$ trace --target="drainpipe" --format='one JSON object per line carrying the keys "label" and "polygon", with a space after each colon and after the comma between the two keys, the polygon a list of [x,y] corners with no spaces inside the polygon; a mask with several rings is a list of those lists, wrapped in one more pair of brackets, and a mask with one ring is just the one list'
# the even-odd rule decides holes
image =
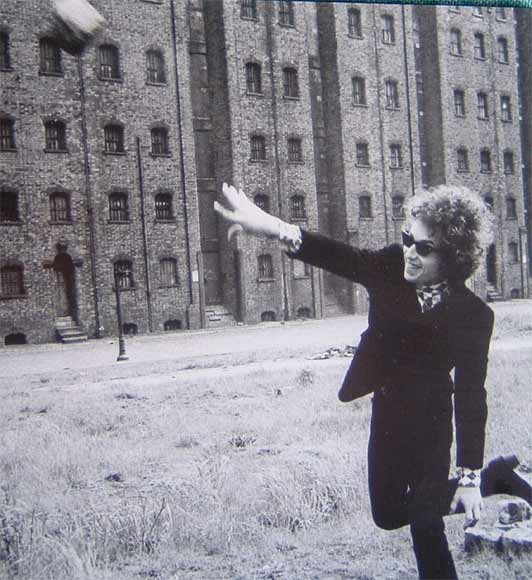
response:
{"label": "drainpipe", "polygon": [[410,93],[409,70],[407,47],[408,49],[406,34],[406,22],[405,7],[403,4],[401,7],[403,42],[404,67],[405,71],[405,83],[406,105],[408,124],[409,150],[410,164],[410,171],[411,189],[412,195],[415,195],[415,182],[414,165],[412,121]]}
{"label": "drainpipe", "polygon": [[101,325],[99,301],[100,302],[96,268],[97,247],[96,224],[93,205],[93,200],[90,176],[89,146],[88,139],[86,108],[86,98],[82,57],[78,55],[77,59],[79,83],[82,141],[84,164],[84,170],[85,192],[87,207],[89,231],[89,243],[90,265],[91,281],[94,294],[94,306],[95,338],[101,338],[101,333],[100,329]]}

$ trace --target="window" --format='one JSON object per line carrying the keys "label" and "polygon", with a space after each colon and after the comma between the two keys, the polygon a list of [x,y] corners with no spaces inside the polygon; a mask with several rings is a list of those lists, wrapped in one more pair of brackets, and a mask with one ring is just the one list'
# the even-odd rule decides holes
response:
{"label": "window", "polygon": [[160,261],[160,282],[161,286],[177,286],[178,282],[177,261],[173,258],[165,258]]}
{"label": "window", "polygon": [[459,172],[468,172],[469,170],[468,150],[464,148],[457,149],[457,168]]}
{"label": "window", "polygon": [[49,38],[44,38],[40,40],[40,72],[43,74],[62,75],[62,68],[61,51],[53,39]]}
{"label": "window", "polygon": [[291,162],[303,162],[302,147],[302,142],[300,138],[288,138],[288,160]]}
{"label": "window", "polygon": [[259,279],[273,279],[273,264],[271,255],[268,254],[258,255],[258,275]]}
{"label": "window", "polygon": [[501,119],[504,122],[511,122],[512,120],[511,100],[509,96],[500,96]]}
{"label": "window", "polygon": [[123,324],[123,333],[128,336],[133,336],[138,334],[138,328],[137,324],[130,322],[128,322]]}
{"label": "window", "polygon": [[496,14],[496,18],[500,20],[506,20],[506,12],[504,7],[497,7],[495,10]]}
{"label": "window", "polygon": [[3,296],[16,296],[24,294],[23,275],[23,268],[18,265],[5,265],[0,271],[0,294]]}
{"label": "window", "polygon": [[399,109],[399,98],[398,85],[397,81],[393,80],[389,80],[385,82],[386,107],[390,109]]}
{"label": "window", "polygon": [[382,15],[381,20],[382,30],[381,28],[382,36],[382,42],[384,43],[391,44],[395,43],[395,39],[394,18],[392,15]]}
{"label": "window", "polygon": [[109,196],[109,220],[113,222],[124,222],[129,221],[128,198],[127,194],[123,193],[114,193]]}
{"label": "window", "polygon": [[246,63],[246,85],[248,94],[262,94],[261,71],[261,65],[257,63]]}
{"label": "window", "polygon": [[372,218],[372,210],[371,197],[368,195],[363,195],[359,197],[359,217],[363,219],[367,219]]}
{"label": "window", "polygon": [[16,149],[15,140],[14,121],[8,118],[0,118],[0,151],[7,151]]}
{"label": "window", "polygon": [[102,45],[99,49],[99,65],[100,63],[99,75],[101,79],[112,80],[120,79],[119,56],[118,48],[112,45]]}
{"label": "window", "polygon": [[367,103],[366,97],[365,80],[363,77],[354,77],[352,81],[353,104],[365,106]]}
{"label": "window", "polygon": [[124,131],[122,126],[113,124],[105,126],[104,130],[105,146],[105,153],[124,153]]}
{"label": "window", "polygon": [[452,55],[458,56],[462,56],[463,51],[462,50],[462,35],[460,29],[453,28],[450,32],[450,51]]}
{"label": "window", "polygon": [[489,114],[488,111],[488,98],[486,94],[480,91],[477,95],[477,113],[479,119],[488,119]]}
{"label": "window", "polygon": [[483,17],[483,8],[479,6],[475,6],[473,9],[473,15],[479,17]]}
{"label": "window", "polygon": [[360,38],[362,37],[362,24],[361,13],[359,9],[351,8],[348,11],[348,32],[349,36]]}
{"label": "window", "polygon": [[299,260],[291,260],[292,265],[293,279],[304,278],[308,278],[310,275],[310,264],[306,263]]}
{"label": "window", "polygon": [[505,37],[500,37],[497,39],[498,53],[498,59],[499,63],[505,64],[509,64],[509,57],[508,42]]}
{"label": "window", "polygon": [[463,90],[459,89],[455,89],[453,93],[454,100],[454,104],[455,116],[461,117],[465,117],[465,94]]}
{"label": "window", "polygon": [[306,219],[305,200],[304,196],[300,195],[293,195],[290,200],[290,217],[295,220]]}
{"label": "window", "polygon": [[151,133],[152,155],[169,155],[168,132],[166,128],[160,127],[158,128],[152,128]]}
{"label": "window", "polygon": [[50,196],[50,216],[51,222],[61,222],[63,223],[71,221],[70,206],[70,200],[68,194],[64,193],[52,193]]}
{"label": "window", "polygon": [[400,144],[390,144],[390,168],[403,168],[402,152],[402,148]]}
{"label": "window", "polygon": [[132,268],[132,263],[127,260],[120,260],[114,263],[114,276],[120,290],[129,289],[134,287],[133,273]]}
{"label": "window", "polygon": [[241,0],[241,18],[252,19],[257,19],[257,11],[256,0]]}
{"label": "window", "polygon": [[294,6],[292,1],[280,0],[279,5],[279,22],[281,25],[294,27],[295,25]]}
{"label": "window", "polygon": [[264,137],[255,135],[251,137],[250,143],[251,149],[251,161],[266,161],[266,146]]}
{"label": "window", "polygon": [[299,98],[298,74],[296,69],[287,67],[283,69],[283,77],[284,93],[284,97],[295,98]]}
{"label": "window", "polygon": [[367,143],[363,142],[356,144],[356,164],[360,166],[370,166],[369,153],[369,147]]}
{"label": "window", "polygon": [[261,322],[273,322],[276,320],[276,316],[275,312],[271,311],[266,311],[261,313]]}
{"label": "window", "polygon": [[507,197],[506,200],[506,214],[508,219],[517,219],[516,199],[512,197]]}
{"label": "window", "polygon": [[61,121],[50,121],[45,123],[45,151],[51,152],[66,151],[66,131],[65,124]]}
{"label": "window", "polygon": [[268,213],[270,212],[270,203],[269,198],[267,195],[263,194],[258,194],[254,197],[254,201],[255,205],[264,211]]}
{"label": "window", "polygon": [[484,196],[484,201],[486,205],[490,211],[493,211],[494,207],[494,200],[492,196],[491,195],[488,195]]}
{"label": "window", "polygon": [[172,197],[171,193],[160,193],[155,196],[155,216],[156,220],[166,221],[174,219]]}
{"label": "window", "polygon": [[484,60],[486,56],[485,47],[485,43],[484,34],[480,33],[475,33],[474,38],[474,57],[477,59]]}
{"label": "window", "polygon": [[480,171],[483,173],[487,173],[491,172],[491,154],[489,150],[484,149],[480,151]]}
{"label": "window", "polygon": [[503,161],[504,173],[507,174],[514,174],[514,156],[512,151],[504,151],[503,156]]}
{"label": "window", "polygon": [[158,50],[150,50],[146,52],[147,64],[147,83],[162,84],[166,83],[166,78],[163,54]]}
{"label": "window", "polygon": [[10,52],[9,35],[5,32],[0,32],[0,70],[10,70]]}
{"label": "window", "polygon": [[18,222],[20,218],[19,217],[19,212],[18,193],[11,191],[0,191],[0,222]]}
{"label": "window", "polygon": [[508,244],[508,248],[509,258],[511,263],[518,263],[519,261],[519,257],[518,244],[515,242],[511,242]]}
{"label": "window", "polygon": [[400,219],[405,217],[404,208],[404,197],[399,195],[392,196],[392,218]]}

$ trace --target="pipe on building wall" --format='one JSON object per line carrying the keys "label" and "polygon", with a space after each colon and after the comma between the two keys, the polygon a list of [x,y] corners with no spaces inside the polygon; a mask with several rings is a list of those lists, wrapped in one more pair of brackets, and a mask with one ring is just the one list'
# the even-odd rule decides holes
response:
{"label": "pipe on building wall", "polygon": [[79,83],[81,122],[82,143],[84,163],[84,170],[85,192],[87,207],[89,231],[89,247],[91,279],[94,296],[94,306],[95,338],[101,338],[101,324],[99,300],[98,280],[96,268],[97,242],[96,230],[90,174],[89,144],[88,139],[86,109],[86,98],[82,57],[78,55],[77,59]]}
{"label": "pipe on building wall", "polygon": [[406,23],[405,6],[401,5],[402,28],[403,40],[403,52],[405,75],[405,91],[407,111],[409,146],[410,168],[411,194],[415,196],[415,177],[414,164],[413,141],[412,121],[409,77],[408,48],[406,32]]}

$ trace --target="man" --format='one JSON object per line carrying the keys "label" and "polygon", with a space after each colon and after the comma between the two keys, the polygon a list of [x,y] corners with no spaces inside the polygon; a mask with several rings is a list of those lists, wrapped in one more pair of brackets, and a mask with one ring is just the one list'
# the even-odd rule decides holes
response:
{"label": "man", "polygon": [[[339,392],[340,401],[347,402],[373,391],[371,428],[368,455],[369,488],[373,519],[380,528],[393,529],[409,524],[420,578],[458,578],[445,534],[443,515],[465,510],[467,526],[478,521],[482,508],[482,496],[503,491],[514,493],[531,501],[530,487],[524,484],[513,470],[518,463],[515,457],[497,458],[482,471],[487,413],[485,383],[489,346],[494,320],[493,311],[465,286],[465,281],[477,268],[490,238],[491,214],[480,198],[467,189],[442,186],[412,197],[407,210],[409,225],[402,235],[402,247],[396,243],[379,250],[358,249],[289,224],[265,213],[248,200],[244,193],[224,184],[223,193],[228,209],[215,202],[215,210],[231,223],[230,236],[238,229],[254,234],[279,238],[291,256],[365,286],[369,295],[368,329],[364,333]],[[450,452],[453,439],[453,394],[456,437],[458,477],[449,480]],[[454,383],[449,375],[454,367]]]}

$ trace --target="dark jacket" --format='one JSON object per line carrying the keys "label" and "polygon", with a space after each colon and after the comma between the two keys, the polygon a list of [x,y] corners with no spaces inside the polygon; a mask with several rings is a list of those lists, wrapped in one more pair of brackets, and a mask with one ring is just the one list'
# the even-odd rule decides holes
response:
{"label": "dark jacket", "polygon": [[[489,346],[494,320],[493,311],[461,282],[453,284],[447,297],[426,313],[422,313],[417,297],[415,287],[404,279],[404,263],[402,246],[392,245],[377,251],[357,249],[317,234],[304,231],[300,250],[291,256],[363,285],[369,293],[368,327],[362,336],[339,393],[340,401],[350,401],[381,387],[396,388],[412,385],[426,385],[427,389],[454,391],[454,401],[457,448],[457,465],[478,468],[482,467],[487,413],[485,383]],[[454,367],[454,386],[449,374]]]}

